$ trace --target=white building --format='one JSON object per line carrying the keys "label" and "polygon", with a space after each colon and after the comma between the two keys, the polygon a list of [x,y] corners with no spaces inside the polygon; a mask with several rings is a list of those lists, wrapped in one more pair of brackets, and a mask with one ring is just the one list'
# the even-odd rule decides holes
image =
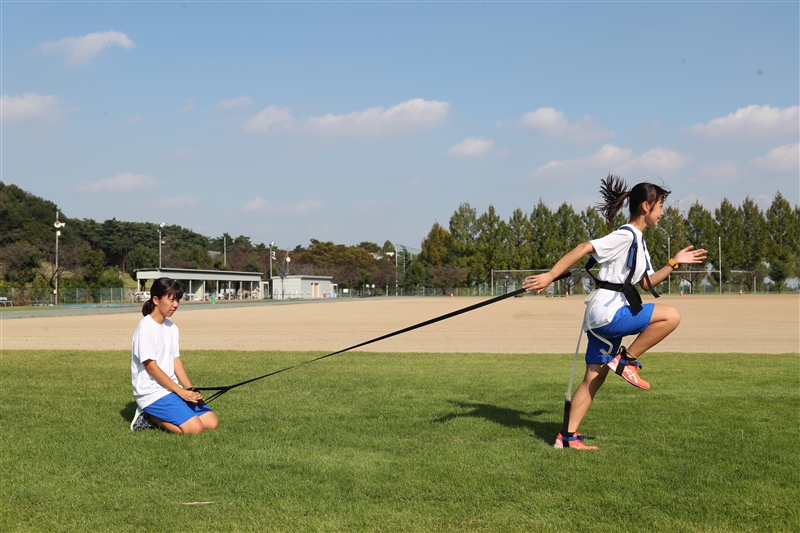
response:
{"label": "white building", "polygon": [[337,285],[332,283],[332,276],[290,275],[283,278],[279,276],[275,276],[271,278],[273,289],[273,299],[279,300],[284,299],[309,299],[332,298],[337,296]]}
{"label": "white building", "polygon": [[185,269],[167,268],[149,268],[135,270],[140,291],[145,291],[145,281],[166,277],[179,281],[184,287],[185,292],[184,299],[192,301],[228,299],[232,300],[247,299],[263,299],[268,297],[269,292],[268,283],[262,281],[263,274],[259,272],[247,272],[212,270]]}

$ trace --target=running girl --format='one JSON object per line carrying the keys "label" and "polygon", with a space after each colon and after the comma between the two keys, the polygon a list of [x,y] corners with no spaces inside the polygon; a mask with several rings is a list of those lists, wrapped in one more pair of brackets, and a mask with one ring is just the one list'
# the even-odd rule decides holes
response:
{"label": "running girl", "polygon": [[[576,431],[610,370],[618,374],[638,388],[649,389],[650,385],[639,376],[637,359],[676,329],[680,322],[680,315],[676,308],[662,304],[641,304],[641,298],[633,285],[639,283],[641,287],[654,293],[654,287],[665,279],[682,264],[698,264],[707,256],[704,249],[693,250],[693,246],[685,247],[669,260],[669,264],[656,271],[651,266],[651,260],[642,236],[643,230],[648,227],[655,227],[663,214],[663,203],[671,191],[646,182],[638,184],[629,190],[621,178],[610,175],[600,183],[603,200],[598,208],[611,228],[615,214],[627,203],[630,210],[629,222],[607,236],[578,245],[558,261],[548,273],[526,277],[522,287],[538,294],[549,286],[554,279],[589,253],[601,265],[597,279],[597,288],[587,300],[586,316],[583,328],[587,331],[586,372],[572,399],[567,434],[556,436],[555,448],[566,447],[585,450],[596,450],[597,446],[589,446],[583,443],[583,437]],[[623,337],[639,334],[627,349],[621,345]]]}
{"label": "running girl", "polygon": [[208,406],[202,404],[202,394],[191,389],[192,385],[180,359],[178,327],[169,319],[177,309],[184,292],[180,283],[169,278],[160,278],[154,281],[150,291],[151,297],[142,308],[143,317],[133,334],[131,370],[134,397],[138,406],[131,425],[131,431],[157,426],[169,432],[181,434],[201,434],[204,430],[218,428],[218,419]]}

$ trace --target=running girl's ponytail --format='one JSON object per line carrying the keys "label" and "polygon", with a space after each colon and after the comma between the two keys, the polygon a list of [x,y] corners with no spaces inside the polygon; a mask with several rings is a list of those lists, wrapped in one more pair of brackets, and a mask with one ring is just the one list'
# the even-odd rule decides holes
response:
{"label": "running girl's ponytail", "polygon": [[598,205],[598,209],[605,219],[609,227],[613,227],[615,214],[620,211],[629,195],[625,181],[619,176],[609,174],[606,179],[601,180],[601,187],[600,192],[604,200]]}
{"label": "running girl's ponytail", "polygon": [[177,281],[164,277],[155,280],[150,290],[151,295],[149,300],[145,302],[142,308],[142,313],[145,317],[151,314],[155,307],[153,300],[154,296],[160,299],[166,297],[174,297],[174,299],[180,300],[184,294],[184,290],[181,284]]}
{"label": "running girl's ponytail", "polygon": [[653,206],[657,202],[665,200],[670,193],[669,189],[645,182],[639,183],[629,191],[624,180],[620,177],[609,174],[607,178],[601,181],[601,187],[600,192],[603,198],[597,209],[604,217],[609,227],[613,227],[615,215],[619,212],[627,200],[630,211],[630,218],[632,219],[642,214],[641,205],[645,202]]}

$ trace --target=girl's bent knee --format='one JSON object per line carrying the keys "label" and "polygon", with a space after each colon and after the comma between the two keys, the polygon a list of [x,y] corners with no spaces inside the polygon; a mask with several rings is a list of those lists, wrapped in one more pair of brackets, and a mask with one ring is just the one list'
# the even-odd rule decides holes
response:
{"label": "girl's bent knee", "polygon": [[675,328],[679,325],[681,321],[681,317],[680,313],[677,309],[673,307],[669,307],[669,312],[668,319],[670,323],[674,324]]}
{"label": "girl's bent knee", "polygon": [[194,417],[189,420],[180,426],[180,428],[183,434],[201,434],[206,429],[203,423],[198,417]]}
{"label": "girl's bent knee", "polygon": [[218,419],[214,413],[207,413],[201,416],[200,420],[202,424],[206,430],[212,430],[217,429],[219,423]]}

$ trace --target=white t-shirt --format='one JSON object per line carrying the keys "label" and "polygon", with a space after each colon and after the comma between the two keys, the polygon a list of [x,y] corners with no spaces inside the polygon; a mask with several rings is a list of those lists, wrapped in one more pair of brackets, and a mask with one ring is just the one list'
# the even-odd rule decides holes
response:
{"label": "white t-shirt", "polygon": [[[632,244],[633,236],[630,231],[623,229],[618,229],[604,237],[590,241],[595,251],[592,255],[601,266],[596,278],[611,283],[625,283],[630,270],[627,266],[628,253]],[[601,327],[610,323],[618,309],[629,304],[624,293],[600,288],[591,303],[588,319],[589,325],[592,329]],[[631,281],[634,285],[643,278],[646,269],[649,276],[655,272],[650,265],[650,257],[643,239],[642,232],[633,226],[625,224],[635,232],[638,245],[635,271]]]}
{"label": "white t-shirt", "polygon": [[177,384],[178,380],[174,372],[174,359],[180,356],[179,349],[179,336],[178,327],[166,318],[163,324],[159,324],[149,315],[141,319],[133,335],[132,344],[131,374],[134,396],[138,407],[143,408],[172,392],[160,384],[149,374],[143,363],[148,360],[154,360],[160,369]]}

